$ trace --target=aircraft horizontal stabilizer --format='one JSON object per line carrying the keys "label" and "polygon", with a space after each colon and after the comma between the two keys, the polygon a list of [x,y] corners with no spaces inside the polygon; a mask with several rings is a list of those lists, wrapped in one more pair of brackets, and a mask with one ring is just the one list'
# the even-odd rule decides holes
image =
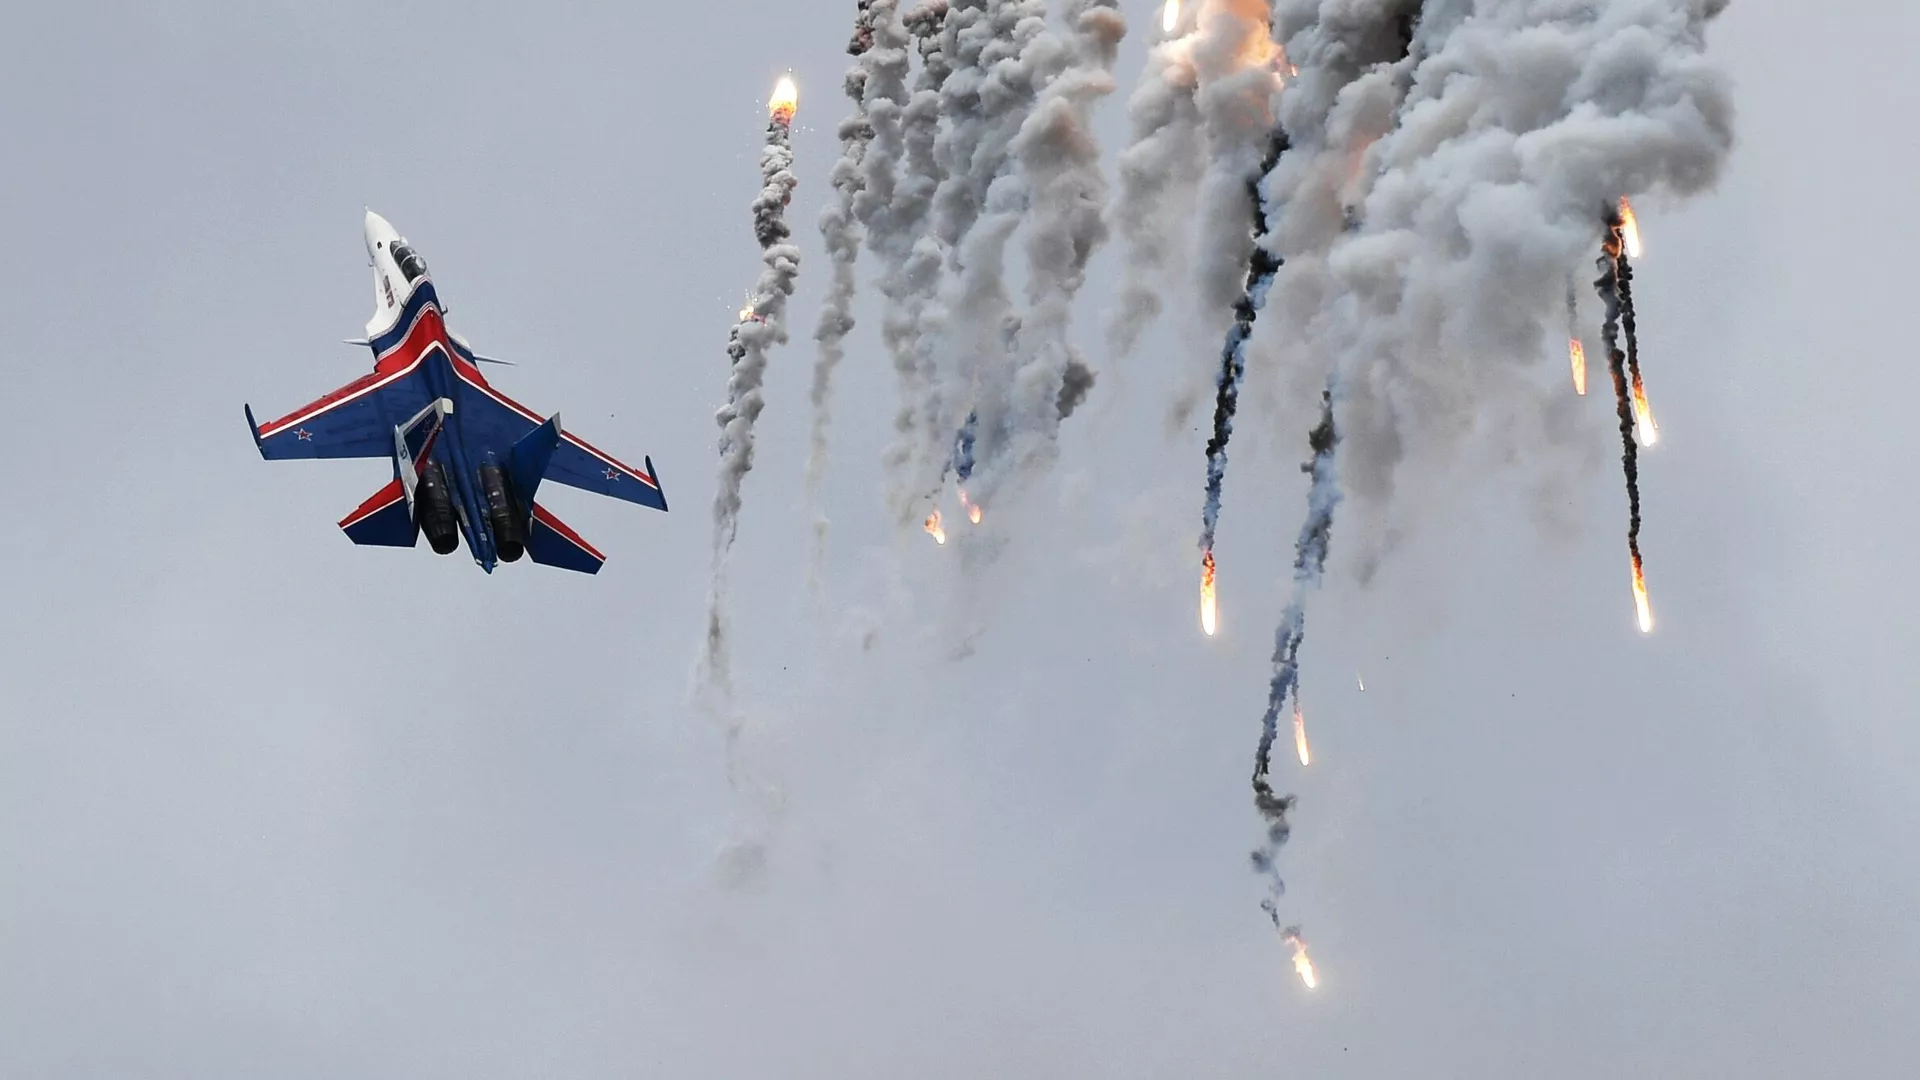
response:
{"label": "aircraft horizontal stabilizer", "polygon": [[354,544],[368,546],[415,547],[418,533],[402,481],[396,477],[338,524]]}
{"label": "aircraft horizontal stabilizer", "polygon": [[535,563],[588,574],[597,574],[606,558],[563,522],[536,502],[532,508],[532,521],[526,545],[526,554]]}

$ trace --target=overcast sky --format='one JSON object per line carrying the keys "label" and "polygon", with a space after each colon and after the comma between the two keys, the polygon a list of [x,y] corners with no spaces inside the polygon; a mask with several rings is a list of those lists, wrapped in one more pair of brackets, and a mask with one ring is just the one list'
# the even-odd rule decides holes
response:
{"label": "overcast sky", "polygon": [[[853,0],[716,0],[685,4],[14,4],[3,41],[0,289],[10,526],[0,549],[0,1077],[1907,1077],[1920,1047],[1916,610],[1911,254],[1920,241],[1907,193],[1920,13],[1905,3],[1736,0],[1711,45],[1738,81],[1740,144],[1721,192],[1687,208],[1646,200],[1639,298],[1646,371],[1665,439],[1643,462],[1655,636],[1633,630],[1613,423],[1603,393],[1570,414],[1591,430],[1585,468],[1493,470],[1417,496],[1419,526],[1362,588],[1360,518],[1336,527],[1329,585],[1312,599],[1303,688],[1318,760],[1275,777],[1300,795],[1283,914],[1305,925],[1323,985],[1305,992],[1259,910],[1248,773],[1299,515],[1308,402],[1280,402],[1256,364],[1221,530],[1223,635],[1201,640],[1192,610],[1203,437],[1163,421],[1217,346],[1165,320],[1137,358],[1116,362],[1094,347],[1117,267],[1109,249],[1082,301],[1079,336],[1103,377],[1040,501],[987,522],[1001,552],[890,536],[875,492],[896,393],[867,299],[843,371],[826,498],[834,525],[822,603],[805,589],[809,527],[801,494],[811,342],[824,264],[813,222],[827,193]],[[362,373],[369,287],[359,232],[363,204],[389,217],[428,257],[454,324],[485,352],[519,361],[497,384],[620,457],[653,456],[675,510],[667,516],[559,490],[547,502],[611,557],[599,578],[351,546],[332,524],[389,477],[379,462],[261,462],[240,409],[276,416]],[[705,605],[715,429],[730,318],[759,267],[748,222],[767,90],[788,65],[802,84],[794,226],[806,252],[794,343],[776,354],[736,558],[736,664],[752,769],[780,801],[733,792],[716,723],[688,702]],[[716,872],[716,853],[744,837],[767,843],[766,873],[740,884]],[[1121,57],[1123,94],[1141,69],[1139,32]],[[1110,153],[1124,124],[1118,98],[1101,115]]]}

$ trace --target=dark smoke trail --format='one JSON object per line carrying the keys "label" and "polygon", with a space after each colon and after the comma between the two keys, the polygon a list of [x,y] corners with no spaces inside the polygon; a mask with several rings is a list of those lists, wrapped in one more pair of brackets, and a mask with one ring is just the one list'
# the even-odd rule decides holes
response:
{"label": "dark smoke trail", "polygon": [[1637,588],[1642,583],[1643,564],[1639,543],[1642,520],[1632,396],[1626,366],[1629,356],[1620,349],[1620,331],[1623,318],[1627,320],[1630,348],[1633,337],[1630,302],[1630,267],[1625,254],[1619,216],[1609,213],[1603,249],[1604,253],[1597,263],[1601,273],[1594,285],[1604,305],[1603,342],[1616,395],[1617,415],[1623,446],[1622,460],[1629,503],[1630,516],[1627,540]]}
{"label": "dark smoke trail", "polygon": [[1276,868],[1277,851],[1291,835],[1286,815],[1295,802],[1292,796],[1277,796],[1269,780],[1272,748],[1278,736],[1279,718],[1290,696],[1297,694],[1299,678],[1298,655],[1304,639],[1306,591],[1320,581],[1327,557],[1334,511],[1340,500],[1334,457],[1339,438],[1333,411],[1332,386],[1323,392],[1323,413],[1309,437],[1313,458],[1301,468],[1310,475],[1309,512],[1297,540],[1293,595],[1277,632],[1269,705],[1264,713],[1252,781],[1256,808],[1267,825],[1266,842],[1250,854],[1254,870],[1269,877],[1271,892],[1263,907],[1277,919],[1277,899],[1285,890]]}
{"label": "dark smoke trail", "polygon": [[1244,290],[1234,308],[1234,319],[1221,354],[1221,367],[1216,380],[1217,395],[1212,434],[1206,447],[1207,477],[1200,549],[1210,554],[1214,545],[1227,460],[1227,447],[1232,435],[1240,388],[1245,372],[1245,349],[1282,261],[1262,243],[1268,235],[1268,218],[1261,192],[1261,181],[1274,170],[1289,144],[1283,128],[1274,127],[1259,171],[1247,182],[1247,192],[1252,212],[1254,243]]}

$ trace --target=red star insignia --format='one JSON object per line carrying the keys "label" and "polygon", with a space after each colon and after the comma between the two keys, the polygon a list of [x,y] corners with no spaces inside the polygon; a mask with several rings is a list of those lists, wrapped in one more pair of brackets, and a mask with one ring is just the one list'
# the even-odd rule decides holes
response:
{"label": "red star insignia", "polygon": [[298,440],[303,441],[311,441],[313,437],[313,433],[302,428],[295,431]]}
{"label": "red star insignia", "polygon": [[620,478],[619,471],[609,468],[604,471],[604,475],[607,480],[617,482]]}

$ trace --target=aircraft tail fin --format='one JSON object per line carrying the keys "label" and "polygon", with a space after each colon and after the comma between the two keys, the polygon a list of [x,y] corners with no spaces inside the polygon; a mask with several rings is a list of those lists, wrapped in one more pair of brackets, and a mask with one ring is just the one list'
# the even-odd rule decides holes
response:
{"label": "aircraft tail fin", "polygon": [[396,477],[340,522],[339,526],[354,544],[369,546],[412,547],[417,543],[418,530],[414,521],[403,481]]}
{"label": "aircraft tail fin", "polygon": [[534,563],[589,574],[597,574],[606,557],[582,538],[563,522],[537,503],[533,503],[531,527],[527,539],[526,554]]}
{"label": "aircraft tail fin", "polygon": [[561,441],[560,419],[557,414],[519,439],[508,454],[507,471],[513,490],[526,507],[531,507],[538,488]]}

